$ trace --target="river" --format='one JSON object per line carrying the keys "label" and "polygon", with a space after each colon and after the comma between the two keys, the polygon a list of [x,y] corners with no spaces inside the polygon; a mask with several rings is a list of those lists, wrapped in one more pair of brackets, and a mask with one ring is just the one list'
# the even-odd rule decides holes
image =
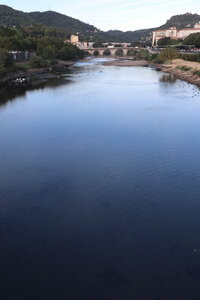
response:
{"label": "river", "polygon": [[91,61],[77,63],[62,78],[31,90],[20,92],[9,91],[1,100],[0,105],[0,278],[1,282],[0,299],[5,300],[55,299],[64,300],[154,300],[200,299],[200,121],[200,92],[198,88],[149,67],[124,67],[102,66],[102,59],[92,59]]}

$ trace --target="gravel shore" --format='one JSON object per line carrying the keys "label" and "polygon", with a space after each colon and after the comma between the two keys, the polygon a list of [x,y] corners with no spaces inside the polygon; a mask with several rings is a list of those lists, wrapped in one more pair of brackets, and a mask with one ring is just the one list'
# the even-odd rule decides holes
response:
{"label": "gravel shore", "polygon": [[[156,64],[143,60],[126,60],[120,59],[122,60],[118,60],[110,62],[103,63],[103,65],[108,66],[119,66],[124,67],[143,66],[147,66],[151,65],[160,70],[166,73],[172,74],[176,76],[178,78],[189,83],[194,84],[200,87],[200,77],[196,75],[193,74],[194,71],[199,70],[200,70],[200,63],[186,61],[179,59],[174,60],[171,64]],[[178,69],[179,66],[186,66],[191,68],[191,70],[185,71]]]}
{"label": "gravel shore", "polygon": [[131,66],[129,67],[134,66],[148,66],[149,63],[147,61],[143,60],[117,60],[115,61],[103,63],[104,66],[121,66],[123,67],[124,66],[126,67]]}

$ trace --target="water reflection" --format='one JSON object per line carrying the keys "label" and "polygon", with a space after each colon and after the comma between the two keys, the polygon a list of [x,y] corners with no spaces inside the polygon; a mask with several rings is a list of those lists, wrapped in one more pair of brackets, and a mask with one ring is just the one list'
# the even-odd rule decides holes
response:
{"label": "water reflection", "polygon": [[[159,80],[163,74],[152,69],[139,67],[126,68],[102,66],[99,60],[76,64],[59,80],[47,82],[29,92],[22,91],[27,101],[14,101],[0,110],[0,238],[0,272],[1,286],[0,299],[46,299],[51,300],[80,299],[111,300],[200,299],[199,283],[200,273],[199,263],[200,239],[199,199],[200,195],[200,140],[199,136],[200,118],[200,97],[195,87],[178,80],[174,81],[165,76]],[[10,95],[7,90],[7,99],[24,99],[15,91]]]}
{"label": "water reflection", "polygon": [[7,87],[2,87],[0,90],[0,107],[5,105],[7,102],[14,101],[16,98],[21,97],[21,98],[26,96],[26,93],[29,91],[44,90],[45,88],[56,89],[62,86],[63,85],[72,84],[73,82],[70,78],[69,76],[64,77],[66,78],[62,77],[58,79],[54,79],[41,81],[36,82],[36,81],[31,84],[31,85],[13,88]]}
{"label": "water reflection", "polygon": [[162,74],[159,78],[159,80],[160,82],[173,84],[176,83],[177,77],[176,79],[175,75],[171,74]]}

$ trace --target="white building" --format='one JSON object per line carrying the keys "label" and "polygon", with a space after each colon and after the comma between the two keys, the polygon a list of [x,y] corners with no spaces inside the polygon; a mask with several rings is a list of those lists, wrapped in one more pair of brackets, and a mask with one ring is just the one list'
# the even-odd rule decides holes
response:
{"label": "white building", "polygon": [[198,23],[193,27],[195,28],[187,28],[179,30],[178,31],[176,27],[172,27],[168,29],[164,30],[157,30],[153,32],[153,35],[152,46],[157,46],[158,41],[163,38],[168,37],[169,37],[172,39],[183,39],[183,40],[191,34],[195,33],[200,32],[200,23]]}

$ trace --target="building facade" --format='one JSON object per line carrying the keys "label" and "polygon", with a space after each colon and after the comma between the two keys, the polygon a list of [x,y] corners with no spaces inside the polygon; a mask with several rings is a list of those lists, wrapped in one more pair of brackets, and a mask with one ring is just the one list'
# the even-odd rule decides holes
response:
{"label": "building facade", "polygon": [[157,30],[153,32],[153,35],[152,46],[157,46],[158,42],[160,39],[168,37],[172,39],[183,39],[183,40],[191,34],[195,33],[200,32],[200,23],[197,24],[193,27],[195,28],[187,28],[179,30],[178,31],[176,27],[171,27],[171,28],[164,30]]}
{"label": "building facade", "polygon": [[79,36],[77,35],[71,35],[70,40],[66,40],[65,43],[71,43],[71,44],[76,46],[80,49],[83,50],[88,48],[88,43],[86,42],[80,42],[79,40]]}

